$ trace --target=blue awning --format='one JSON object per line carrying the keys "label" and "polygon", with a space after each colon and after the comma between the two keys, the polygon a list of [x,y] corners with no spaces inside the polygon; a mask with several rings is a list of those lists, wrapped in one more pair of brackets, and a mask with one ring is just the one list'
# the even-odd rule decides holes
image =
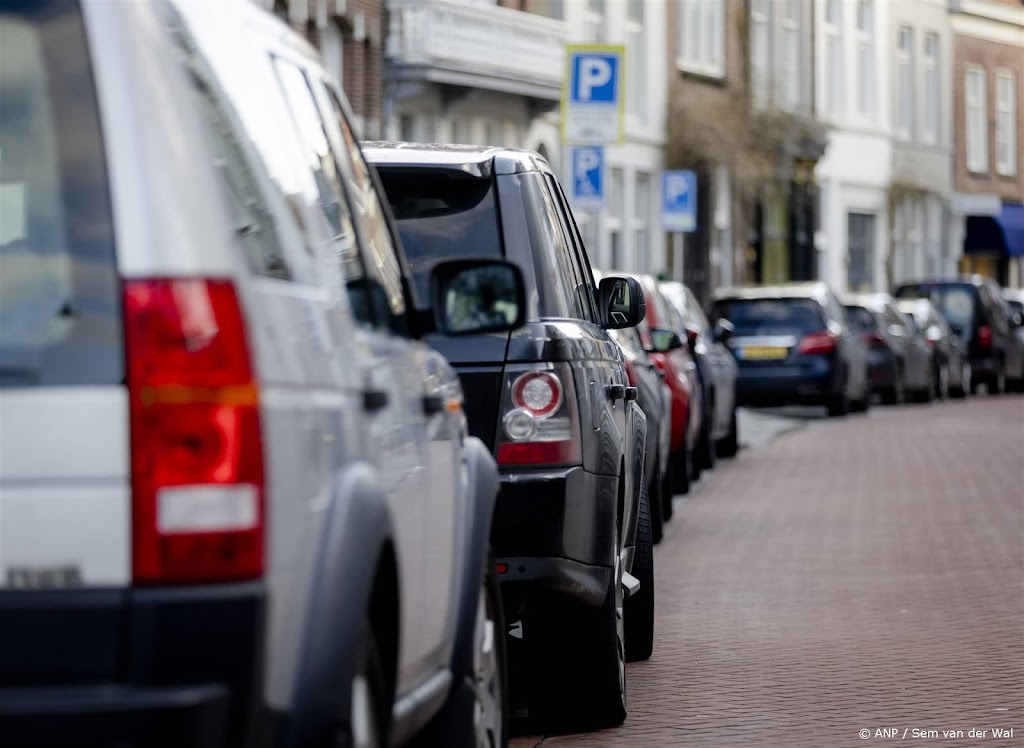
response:
{"label": "blue awning", "polygon": [[1024,203],[1003,203],[1000,213],[994,216],[967,216],[963,249],[965,254],[995,254],[1016,257],[1024,257]]}

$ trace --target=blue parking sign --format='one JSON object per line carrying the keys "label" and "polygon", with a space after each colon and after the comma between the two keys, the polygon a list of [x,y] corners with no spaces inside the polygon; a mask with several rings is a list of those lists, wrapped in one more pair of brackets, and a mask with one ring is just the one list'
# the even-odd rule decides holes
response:
{"label": "blue parking sign", "polygon": [[621,45],[567,45],[566,81],[562,93],[562,137],[564,143],[578,145],[615,143],[622,140],[624,113],[624,81],[625,47]]}
{"label": "blue parking sign", "polygon": [[594,103],[615,104],[617,98],[618,72],[620,61],[620,55],[616,53],[599,54],[594,52],[586,53],[573,53],[571,78],[572,84],[571,103]]}
{"label": "blue parking sign", "polygon": [[599,212],[603,206],[603,174],[604,148],[599,146],[574,147],[571,151],[571,157],[573,181],[573,207],[578,210],[586,212]]}
{"label": "blue parking sign", "polygon": [[663,172],[662,189],[662,209],[663,229],[672,232],[692,232],[696,230],[697,192],[698,185],[696,173],[691,170],[671,170]]}

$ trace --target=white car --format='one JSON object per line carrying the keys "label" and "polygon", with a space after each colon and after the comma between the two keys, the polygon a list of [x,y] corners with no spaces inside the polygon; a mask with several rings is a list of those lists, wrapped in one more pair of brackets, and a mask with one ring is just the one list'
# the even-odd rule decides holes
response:
{"label": "white car", "polygon": [[[504,624],[488,539],[498,480],[493,458],[478,440],[467,437],[458,382],[445,360],[417,339],[436,327],[445,332],[480,270],[509,273],[520,296],[498,301],[523,309],[521,276],[504,263],[451,263],[434,268],[434,315],[412,314],[410,285],[396,255],[391,222],[354,137],[344,97],[321,69],[313,49],[277,19],[244,0],[131,2],[42,0],[0,4],[0,622],[0,743],[37,745],[284,746],[397,744],[426,729],[433,745],[505,745]],[[521,323],[510,314],[497,323],[502,331]]]}

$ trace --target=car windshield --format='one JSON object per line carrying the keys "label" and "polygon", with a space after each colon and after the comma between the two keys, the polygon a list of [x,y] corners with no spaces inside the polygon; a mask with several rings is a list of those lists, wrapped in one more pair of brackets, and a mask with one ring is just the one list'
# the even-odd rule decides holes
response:
{"label": "car windshield", "polygon": [[873,314],[867,309],[863,307],[850,305],[846,307],[847,315],[851,328],[858,331],[873,331],[878,328],[877,321]]}
{"label": "car windshield", "polygon": [[714,307],[716,318],[725,318],[733,324],[738,335],[803,334],[823,329],[825,325],[820,306],[813,299],[803,298],[774,298],[770,299],[725,299],[717,301]]}
{"label": "car windshield", "polygon": [[922,284],[902,287],[896,292],[899,298],[928,298],[944,316],[953,330],[961,334],[972,331],[976,321],[976,308],[978,300],[978,292],[971,284]]}
{"label": "car windshield", "polygon": [[495,196],[492,180],[452,175],[437,171],[394,170],[379,168],[381,179],[395,218],[406,258],[413,276],[417,296],[421,303],[429,299],[431,270],[437,263],[469,257],[480,258],[501,258],[502,250]]}

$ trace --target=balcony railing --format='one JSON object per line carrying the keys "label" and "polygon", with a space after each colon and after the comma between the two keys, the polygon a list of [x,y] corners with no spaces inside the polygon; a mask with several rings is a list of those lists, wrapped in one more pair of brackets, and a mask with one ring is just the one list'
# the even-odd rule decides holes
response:
{"label": "balcony railing", "polygon": [[387,53],[396,75],[401,79],[418,79],[503,91],[552,100],[559,98],[564,69],[565,46],[568,36],[565,22],[493,5],[462,0],[389,0],[388,6],[391,14]]}

